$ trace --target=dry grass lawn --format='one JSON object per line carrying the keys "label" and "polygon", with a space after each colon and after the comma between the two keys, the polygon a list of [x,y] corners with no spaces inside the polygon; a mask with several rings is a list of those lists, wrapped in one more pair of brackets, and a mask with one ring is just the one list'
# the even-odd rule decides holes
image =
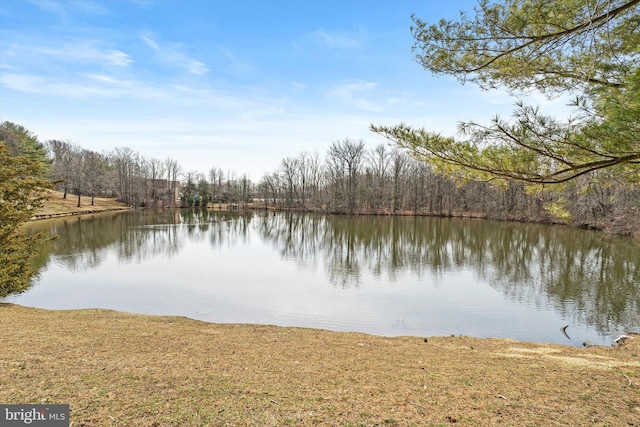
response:
{"label": "dry grass lawn", "polygon": [[135,315],[104,310],[50,311],[0,303],[0,403],[69,403],[73,426],[390,426],[496,426],[640,426],[640,336],[634,335],[622,346],[579,348],[467,337],[395,338],[307,329],[249,325],[213,324],[182,318]]}
{"label": "dry grass lawn", "polygon": [[96,197],[94,200],[94,205],[91,205],[91,197],[81,196],[81,207],[77,208],[77,196],[71,194],[67,194],[67,198],[63,199],[63,193],[51,190],[47,190],[48,199],[43,202],[43,207],[39,209],[33,219],[43,219],[61,216],[100,212],[128,209],[127,206],[119,202],[114,198],[100,198]]}

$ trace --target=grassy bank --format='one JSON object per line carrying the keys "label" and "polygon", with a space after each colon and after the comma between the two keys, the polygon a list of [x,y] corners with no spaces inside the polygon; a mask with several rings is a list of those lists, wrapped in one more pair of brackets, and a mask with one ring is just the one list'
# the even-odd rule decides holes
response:
{"label": "grassy bank", "polygon": [[623,346],[582,348],[524,343],[507,340],[454,337],[419,338],[415,337],[387,338],[354,333],[338,333],[319,330],[248,325],[212,324],[181,318],[134,315],[104,310],[50,311],[0,303],[0,403],[70,403],[72,426],[243,426],[320,425],[324,426],[425,425],[484,425],[543,426],[563,425],[640,426],[640,337],[634,334]]}
{"label": "grassy bank", "polygon": [[57,191],[49,190],[47,192],[48,197],[44,202],[42,208],[38,210],[32,219],[44,219],[74,215],[121,210],[128,209],[127,206],[119,202],[114,198],[94,198],[94,205],[91,204],[91,197],[81,196],[81,206],[77,208],[77,196],[68,194],[66,199],[63,199],[63,193]]}

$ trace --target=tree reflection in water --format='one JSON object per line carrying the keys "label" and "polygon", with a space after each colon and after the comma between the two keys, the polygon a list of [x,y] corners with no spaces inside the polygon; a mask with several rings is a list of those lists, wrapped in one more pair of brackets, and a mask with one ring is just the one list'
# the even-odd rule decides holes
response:
{"label": "tree reflection in water", "polygon": [[510,300],[543,306],[550,304],[564,316],[592,326],[602,335],[622,327],[630,331],[640,327],[640,244],[633,240],[605,235],[598,232],[550,226],[480,220],[414,217],[332,216],[266,212],[215,212],[204,210],[144,210],[111,215],[99,215],[44,222],[31,225],[36,230],[44,229],[59,237],[47,243],[43,251],[34,261],[34,268],[40,270],[54,260],[71,270],[80,271],[97,267],[109,251],[115,250],[121,263],[135,263],[161,254],[170,257],[178,253],[186,240],[207,241],[212,248],[222,249],[242,244],[253,238],[269,244],[282,258],[304,269],[317,269],[321,264],[325,268],[329,282],[338,288],[363,287],[363,271],[391,284],[407,275],[435,280],[445,274],[462,270],[471,271],[477,279],[489,284]]}

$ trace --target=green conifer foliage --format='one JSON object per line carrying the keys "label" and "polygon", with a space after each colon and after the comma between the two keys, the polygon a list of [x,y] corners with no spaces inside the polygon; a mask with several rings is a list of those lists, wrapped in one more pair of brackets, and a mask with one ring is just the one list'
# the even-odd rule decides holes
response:
{"label": "green conifer foliage", "polygon": [[5,297],[11,294],[22,292],[28,288],[33,274],[29,267],[29,261],[35,254],[44,235],[27,233],[20,227],[32,217],[35,210],[40,207],[43,199],[43,190],[49,187],[49,183],[41,178],[42,174],[42,163],[30,156],[11,156],[9,150],[4,142],[0,142],[0,297]]}

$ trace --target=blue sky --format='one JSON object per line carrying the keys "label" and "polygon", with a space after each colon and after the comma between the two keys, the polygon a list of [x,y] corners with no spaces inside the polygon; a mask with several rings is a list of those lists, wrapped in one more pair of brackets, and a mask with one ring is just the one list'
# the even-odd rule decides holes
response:
{"label": "blue sky", "polygon": [[[37,134],[40,140],[67,139],[100,153],[124,145],[150,157],[178,159],[184,170],[208,171],[213,166],[247,175],[255,181],[277,168],[281,160],[304,151],[324,154],[332,142],[347,138],[364,140],[370,148],[387,141],[368,130],[370,124],[397,124],[401,122],[453,135],[459,120],[487,121],[497,113],[509,115],[514,101],[501,92],[483,92],[473,85],[462,85],[449,77],[433,77],[412,59],[411,13],[429,22],[458,17],[460,9],[471,11],[475,1],[459,0],[128,0],[3,0],[0,4],[0,121],[15,121]],[[552,108],[560,102],[546,103]]]}

